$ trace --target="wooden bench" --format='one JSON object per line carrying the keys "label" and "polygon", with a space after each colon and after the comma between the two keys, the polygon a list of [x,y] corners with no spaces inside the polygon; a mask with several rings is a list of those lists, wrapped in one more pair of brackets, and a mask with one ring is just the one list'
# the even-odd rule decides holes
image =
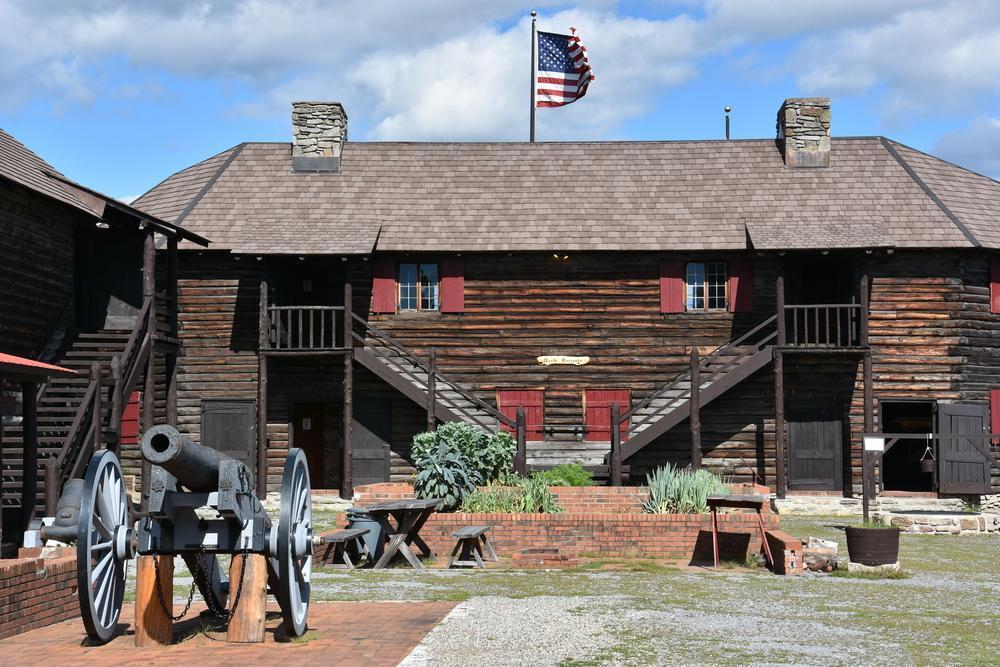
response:
{"label": "wooden bench", "polygon": [[484,548],[488,558],[493,561],[499,560],[486,535],[492,526],[468,526],[452,533],[457,541],[451,553],[447,566],[449,568],[456,566],[469,566],[479,568],[484,568],[483,553]]}
{"label": "wooden bench", "polygon": [[[371,531],[367,528],[348,528],[321,536],[320,543],[326,546],[326,550],[320,559],[330,567],[344,569],[353,569],[357,566],[351,558],[352,550],[356,558],[360,560],[363,555],[367,563],[372,563],[372,558],[363,537]],[[327,561],[331,548],[333,552],[332,557]]]}

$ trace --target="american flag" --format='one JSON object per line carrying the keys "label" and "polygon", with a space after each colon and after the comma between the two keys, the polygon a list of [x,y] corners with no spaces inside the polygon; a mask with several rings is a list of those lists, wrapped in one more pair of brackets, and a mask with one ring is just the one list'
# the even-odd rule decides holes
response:
{"label": "american flag", "polygon": [[571,28],[571,36],[537,31],[537,76],[535,88],[535,107],[556,107],[569,104],[584,96],[591,81],[595,80],[587,55],[587,49],[581,44],[575,28]]}

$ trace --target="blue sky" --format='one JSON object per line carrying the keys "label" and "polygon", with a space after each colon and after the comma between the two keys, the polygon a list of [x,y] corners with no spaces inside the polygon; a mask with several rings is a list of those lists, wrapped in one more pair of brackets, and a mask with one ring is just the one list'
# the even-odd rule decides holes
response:
{"label": "blue sky", "polygon": [[773,137],[775,112],[785,96],[826,95],[832,98],[834,136],[883,134],[996,178],[1000,176],[1000,5],[992,0],[833,0],[818,2],[763,0],[514,1],[266,0],[0,0],[0,25],[20,38],[0,42],[0,125],[70,177],[117,197],[134,198],[171,173],[242,141],[289,141],[291,101],[295,99],[336,99],[346,104],[351,140],[524,140],[527,136],[529,11],[538,8],[540,28],[558,33],[577,26],[597,76],[586,98],[566,108],[539,110],[538,140],[597,139],[690,139],[723,137],[723,105],[732,105],[733,137]]}

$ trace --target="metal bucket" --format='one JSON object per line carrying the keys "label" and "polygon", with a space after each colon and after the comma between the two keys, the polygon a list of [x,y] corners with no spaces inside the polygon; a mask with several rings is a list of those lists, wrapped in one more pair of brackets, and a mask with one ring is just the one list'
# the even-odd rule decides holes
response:
{"label": "metal bucket", "polygon": [[853,562],[869,566],[889,565],[898,562],[899,556],[899,529],[894,527],[880,528],[847,527],[846,532],[849,560]]}
{"label": "metal bucket", "polygon": [[384,550],[384,538],[382,534],[382,526],[368,513],[359,509],[348,509],[346,515],[350,528],[366,528],[370,531],[362,537],[369,552],[371,554],[372,562],[376,562],[382,555]]}
{"label": "metal bucket", "polygon": [[936,468],[936,460],[929,458],[920,460],[920,470],[925,473],[933,473]]}

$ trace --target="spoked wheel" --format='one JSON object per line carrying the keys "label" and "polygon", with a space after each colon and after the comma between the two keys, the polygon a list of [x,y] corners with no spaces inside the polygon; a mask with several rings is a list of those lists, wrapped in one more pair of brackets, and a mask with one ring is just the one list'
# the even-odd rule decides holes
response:
{"label": "spoked wheel", "polygon": [[117,457],[111,451],[101,451],[92,458],[86,473],[78,524],[77,561],[78,594],[82,616],[88,636],[102,643],[110,641],[120,616],[125,588],[125,561],[132,557],[132,531],[129,520],[123,474]]}
{"label": "spoked wheel", "polygon": [[278,565],[278,596],[286,630],[291,637],[305,634],[311,584],[312,546],[311,488],[306,457],[302,449],[292,448],[286,458],[282,479],[281,508],[274,549]]}

